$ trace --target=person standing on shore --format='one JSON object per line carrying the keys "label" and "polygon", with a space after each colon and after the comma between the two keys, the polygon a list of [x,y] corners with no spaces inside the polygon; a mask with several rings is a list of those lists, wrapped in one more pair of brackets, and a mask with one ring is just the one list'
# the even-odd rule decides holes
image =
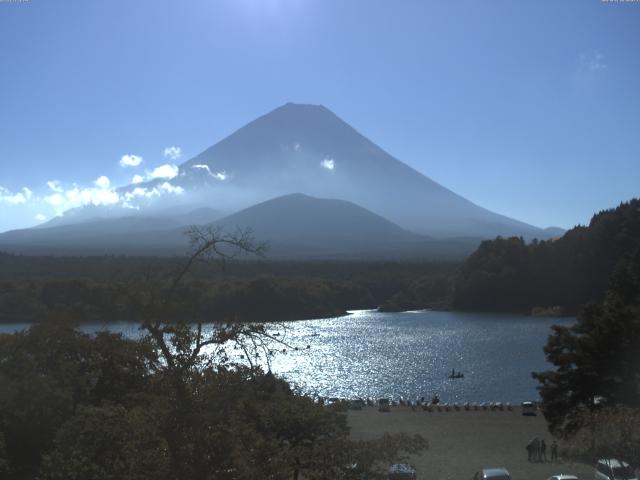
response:
{"label": "person standing on shore", "polygon": [[540,456],[539,461],[541,462],[545,462],[547,461],[546,452],[546,444],[544,440],[541,440],[540,445]]}
{"label": "person standing on shore", "polygon": [[529,443],[526,447],[528,454],[528,461],[533,462],[534,462],[538,460],[539,452],[539,441],[538,437],[534,437]]}
{"label": "person standing on shore", "polygon": [[557,443],[554,439],[553,441],[550,448],[551,457],[551,461],[557,463],[558,459],[558,447]]}

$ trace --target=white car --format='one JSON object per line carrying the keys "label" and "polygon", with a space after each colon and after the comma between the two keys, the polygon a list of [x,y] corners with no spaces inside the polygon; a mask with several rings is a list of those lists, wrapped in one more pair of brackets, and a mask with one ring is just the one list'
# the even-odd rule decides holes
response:
{"label": "white car", "polygon": [[388,480],[417,480],[416,470],[414,466],[410,464],[395,464],[391,465],[389,469]]}
{"label": "white car", "polygon": [[614,458],[609,458],[607,459],[601,459],[597,461],[595,476],[595,480],[638,480],[638,478],[628,463]]}
{"label": "white car", "polygon": [[476,472],[473,478],[475,480],[511,480],[510,472],[504,468],[488,468],[480,471]]}
{"label": "white car", "polygon": [[578,476],[571,474],[557,474],[555,475],[551,476],[546,480],[578,480]]}

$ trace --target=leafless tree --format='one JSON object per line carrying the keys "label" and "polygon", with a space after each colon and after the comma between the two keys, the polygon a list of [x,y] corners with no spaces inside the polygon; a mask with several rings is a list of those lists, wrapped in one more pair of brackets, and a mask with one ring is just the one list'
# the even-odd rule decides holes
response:
{"label": "leafless tree", "polygon": [[187,320],[183,318],[170,318],[181,286],[197,263],[214,263],[220,268],[225,268],[228,263],[244,256],[263,256],[268,245],[256,241],[250,229],[237,229],[230,233],[218,226],[192,226],[185,232],[189,239],[190,249],[185,259],[167,280],[167,284],[160,291],[150,280],[146,282],[150,289],[145,296],[147,305],[143,309],[142,330],[147,332],[149,339],[159,352],[166,368],[180,376],[201,365],[203,349],[212,346],[214,354],[223,359],[227,358],[225,347],[228,342],[237,341],[236,345],[245,351],[245,356],[251,365],[251,357],[260,351],[268,356],[265,340],[277,340],[266,331],[264,325],[238,322],[220,323],[207,329],[203,328],[202,318]]}

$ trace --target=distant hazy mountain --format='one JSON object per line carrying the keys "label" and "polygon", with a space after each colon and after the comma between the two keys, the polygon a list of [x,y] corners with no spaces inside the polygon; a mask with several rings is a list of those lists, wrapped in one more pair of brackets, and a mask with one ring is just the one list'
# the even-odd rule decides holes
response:
{"label": "distant hazy mountain", "polygon": [[544,229],[544,231],[547,235],[545,236],[548,238],[555,238],[563,236],[567,231],[565,229],[558,227],[548,227]]}
{"label": "distant hazy mountain", "polygon": [[[35,253],[70,254],[76,252],[83,254],[143,253],[152,245],[161,249],[152,253],[184,253],[183,234],[174,232],[182,232],[187,226],[197,224],[210,224],[222,216],[220,212],[210,208],[201,208],[186,212],[181,209],[165,210],[162,216],[145,216],[140,214],[132,216],[111,218],[93,217],[85,219],[81,217],[77,223],[57,223],[56,219],[34,228],[15,230],[0,234],[0,249],[22,253]],[[154,237],[168,233],[170,237],[166,239]],[[140,245],[134,244],[141,241]],[[99,210],[95,213],[103,213]]]}
{"label": "distant hazy mountain", "polygon": [[294,239],[304,243],[313,243],[321,245],[329,239],[333,242],[341,240],[348,244],[355,240],[360,245],[384,247],[388,243],[414,241],[424,239],[420,235],[407,231],[378,215],[350,202],[331,199],[319,199],[301,194],[291,194],[263,202],[226,217],[215,223],[228,229],[234,227],[251,228],[257,237],[268,241],[285,239],[289,241]]}
{"label": "distant hazy mountain", "polygon": [[255,120],[182,165],[178,176],[171,182],[193,192],[197,191],[215,204],[229,205],[231,210],[243,203],[249,205],[262,200],[295,192],[299,192],[319,197],[349,200],[370,210],[409,230],[437,237],[477,237],[492,238],[498,235],[546,238],[550,235],[543,230],[486,210],[461,197],[396,159],[359,133],[323,106],[299,105],[289,103]]}
{"label": "distant hazy mountain", "polygon": [[[258,204],[214,222],[228,231],[251,228],[257,240],[269,242],[267,257],[277,259],[302,259],[323,258],[346,259],[401,259],[414,258],[437,259],[459,259],[470,253],[479,244],[479,239],[437,240],[407,231],[380,216],[350,202],[339,200],[319,199],[300,194],[291,194]],[[0,234],[0,249],[18,253],[89,254],[146,254],[150,255],[183,254],[188,246],[184,233],[185,228],[174,223],[161,228],[162,222],[155,218],[141,217],[114,218],[46,228],[18,230]]]}
{"label": "distant hazy mountain", "polygon": [[171,179],[160,179],[121,188],[117,191],[128,203],[104,207],[87,207],[76,209],[33,229],[8,232],[0,236],[0,247],[14,251],[52,251],[70,253],[78,246],[83,252],[132,253],[178,253],[184,251],[183,229],[185,225],[210,223],[221,218],[223,212],[238,212],[220,221],[225,224],[254,228],[257,239],[273,241],[273,256],[352,256],[382,253],[388,257],[424,256],[443,257],[460,256],[471,251],[479,239],[513,235],[540,239],[561,236],[561,228],[540,229],[486,210],[461,197],[391,156],[324,107],[307,105],[286,104],[248,124],[179,167],[178,175]]}
{"label": "distant hazy mountain", "polygon": [[[121,188],[118,193],[132,195],[135,191],[159,189],[167,183],[172,187],[182,187],[185,191],[180,195],[138,196],[128,203],[138,202],[142,214],[157,216],[165,209],[174,205],[211,206],[219,210],[233,212],[272,198],[297,192],[322,198],[333,198],[351,201],[382,216],[408,230],[436,237],[472,237],[493,238],[498,235],[546,238],[559,235],[557,231],[547,231],[489,211],[463,198],[391,156],[323,106],[293,104],[289,103],[253,121],[180,166],[178,176],[170,180],[160,179]],[[113,206],[106,208],[89,207],[69,212],[54,222],[59,225],[92,219],[98,216],[119,217],[127,214],[126,209]]]}
{"label": "distant hazy mountain", "polygon": [[457,240],[447,247],[443,242],[425,237],[405,230],[384,218],[348,201],[329,199],[319,199],[301,194],[291,194],[261,203],[224,218],[215,223],[229,230],[240,228],[251,228],[256,238],[268,242],[270,246],[268,254],[272,257],[297,257],[368,258],[378,256],[385,258],[405,258],[412,256],[434,258],[459,258],[470,252],[478,244],[478,240]]}

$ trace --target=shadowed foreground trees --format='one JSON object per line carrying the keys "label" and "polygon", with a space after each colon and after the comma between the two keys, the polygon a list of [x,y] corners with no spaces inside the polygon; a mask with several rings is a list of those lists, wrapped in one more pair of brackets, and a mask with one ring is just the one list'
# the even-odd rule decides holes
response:
{"label": "shadowed foreground trees", "polygon": [[383,471],[387,461],[398,458],[402,452],[416,452],[427,446],[422,439],[403,436],[386,437],[374,442],[351,442],[344,414],[317,404],[310,398],[297,394],[285,382],[258,370],[227,362],[201,368],[183,369],[180,375],[164,366],[148,343],[128,340],[114,334],[102,333],[92,338],[65,325],[35,325],[28,333],[0,336],[0,374],[3,387],[0,391],[0,431],[5,441],[4,451],[0,448],[0,468],[7,465],[7,478],[75,479],[79,480],[118,479],[181,479],[204,478],[221,479],[290,478],[352,478],[355,470],[368,472]]}
{"label": "shadowed foreground trees", "polygon": [[[135,342],[107,332],[89,337],[60,322],[37,325],[27,332],[0,336],[0,467],[10,479],[37,478],[43,480],[84,480],[291,479],[361,478],[364,472],[371,478],[383,478],[388,462],[427,447],[422,437],[388,436],[373,442],[351,442],[344,414],[296,393],[288,384],[255,366],[268,360],[267,342],[275,341],[260,324],[242,323],[218,324],[214,327],[173,321],[171,312],[185,300],[180,298],[180,287],[193,263],[213,253],[216,261],[257,249],[248,236],[227,236],[216,230],[194,238],[193,251],[173,277],[135,291],[142,318],[143,339]],[[235,346],[243,356],[232,355]]]}
{"label": "shadowed foreground trees", "polygon": [[610,280],[610,288],[603,303],[587,306],[579,317],[575,325],[568,327],[555,326],[545,349],[546,356],[556,367],[555,371],[534,373],[534,378],[539,380],[544,413],[552,433],[577,439],[573,444],[585,455],[606,455],[617,449],[621,453],[630,448],[635,451],[627,460],[640,464],[640,453],[637,448],[640,437],[627,428],[630,423],[637,424],[640,418],[640,249],[635,254],[623,261]]}

